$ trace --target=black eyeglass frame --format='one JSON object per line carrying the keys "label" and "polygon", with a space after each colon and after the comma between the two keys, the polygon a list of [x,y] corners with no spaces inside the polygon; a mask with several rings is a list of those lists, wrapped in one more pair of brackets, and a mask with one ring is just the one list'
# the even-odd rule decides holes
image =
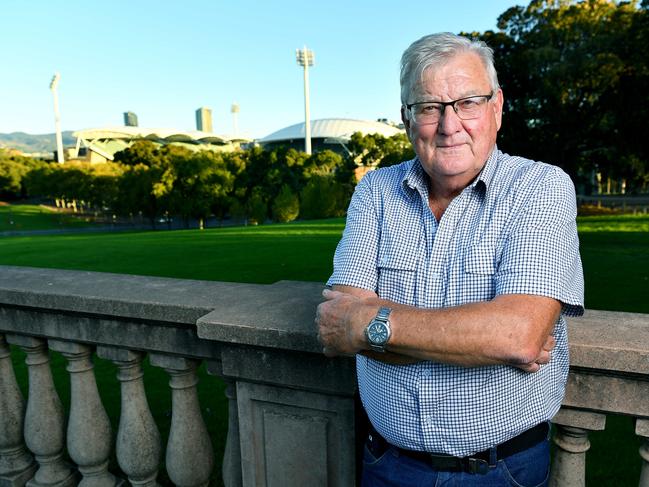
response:
{"label": "black eyeglass frame", "polygon": [[[465,97],[447,102],[439,101],[427,101],[417,102],[404,105],[412,114],[411,108],[416,105],[433,104],[441,105],[440,116],[444,113],[447,106],[451,106],[456,115],[461,118],[456,107],[457,103],[468,99],[477,98],[485,98],[488,103],[493,97],[496,91],[492,91],[487,95],[474,95]],[[413,116],[414,119],[414,113]]]}

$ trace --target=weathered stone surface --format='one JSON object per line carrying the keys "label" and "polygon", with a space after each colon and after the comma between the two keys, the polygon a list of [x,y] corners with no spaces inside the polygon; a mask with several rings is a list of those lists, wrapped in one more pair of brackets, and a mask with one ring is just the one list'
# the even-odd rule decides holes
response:
{"label": "weathered stone surface", "polygon": [[354,409],[353,400],[334,396],[250,383],[237,382],[237,401],[239,412],[243,485],[274,487],[296,485],[345,487],[355,484],[354,424]]}
{"label": "weathered stone surface", "polygon": [[353,396],[356,388],[355,362],[353,358],[328,358],[321,354],[287,351],[283,350],[254,348],[239,346],[224,346],[222,350],[222,372],[225,376],[247,381],[281,385],[308,390]]}
{"label": "weathered stone surface", "polygon": [[649,374],[649,316],[645,314],[590,310],[586,310],[584,316],[579,318],[569,318],[568,322],[569,328],[570,352],[571,367],[575,367],[642,374]]}
{"label": "weathered stone surface", "polygon": [[[316,306],[322,300],[320,283],[281,282],[270,285],[238,284],[0,266],[0,333],[8,332],[25,349],[39,347],[40,338],[97,346],[99,355],[121,363],[123,386],[139,384],[131,393],[143,397],[139,364],[143,352],[154,353],[153,361],[171,372],[175,400],[184,405],[174,408],[174,412],[199,410],[194,400],[192,360],[207,359],[209,370],[237,384],[228,394],[234,414],[229,419],[231,432],[240,426],[242,473],[238,478],[238,448],[228,447],[226,485],[284,485],[287,478],[297,485],[354,485],[353,412],[354,369],[352,359],[326,359],[321,353],[313,321]],[[555,419],[560,434],[559,474],[553,473],[555,485],[581,485],[575,474],[582,471],[587,430],[602,429],[606,411],[638,416],[637,433],[646,439],[649,389],[649,315],[588,311],[585,317],[569,319],[571,370],[564,407]],[[176,438],[195,435],[190,431],[199,423],[181,416],[175,419],[185,425],[177,428]],[[142,472],[133,471],[143,486],[155,484],[155,467],[150,465]],[[644,441],[639,454],[644,458],[642,479],[649,485],[648,442]],[[131,425],[123,431],[138,430],[139,405],[131,410]],[[33,352],[31,368],[40,370],[42,355]],[[181,451],[188,443],[180,438],[172,450]],[[60,458],[39,456],[39,462],[51,460],[59,465]],[[189,477],[201,477],[182,467]]]}
{"label": "weathered stone surface", "polygon": [[[181,323],[176,326],[158,322],[133,321],[86,315],[82,311],[78,314],[53,311],[3,307],[0,302],[0,319],[3,331],[25,334],[74,342],[85,343],[169,353],[174,353],[179,350],[196,357],[219,358],[218,344],[199,339],[196,333],[195,326]],[[34,340],[34,337],[16,335],[17,339],[25,341]]]}
{"label": "weathered stone surface", "polygon": [[574,408],[582,408],[594,411],[629,414],[634,416],[649,417],[649,381],[640,376],[624,376],[597,374],[584,372],[580,369],[575,369],[569,374],[566,388],[566,392],[562,405]]}
{"label": "weathered stone surface", "polygon": [[591,431],[600,431],[605,429],[606,415],[567,407],[562,407],[552,420],[552,423],[556,425],[570,426]]}
{"label": "weathered stone surface", "polygon": [[121,388],[121,411],[116,443],[116,449],[117,459],[121,469],[127,475],[131,485],[138,487],[154,487],[158,485],[156,480],[161,457],[162,446],[159,432],[150,410],[145,393],[143,378],[142,362],[144,354],[131,351],[112,348],[101,347],[97,350],[106,358],[116,361],[119,370],[117,375]]}
{"label": "weathered stone surface", "polygon": [[317,334],[314,322],[316,307],[323,299],[321,295],[323,284],[289,281],[281,281],[274,284],[257,288],[255,294],[239,297],[236,306],[223,306],[197,320],[198,336],[205,339],[228,343],[246,344],[252,346],[321,353],[321,347],[317,341]]}
{"label": "weathered stone surface", "polygon": [[553,440],[557,447],[552,466],[551,476],[549,482],[549,487],[585,487],[585,478],[586,452],[590,447],[590,443],[588,439],[588,431],[584,429],[567,426],[557,425]]}
{"label": "weathered stone surface", "polygon": [[12,364],[10,350],[5,339],[4,335],[0,334],[0,487],[22,487],[34,474],[38,467],[31,454],[27,452],[23,439],[23,431],[25,407],[24,401],[16,380]]}

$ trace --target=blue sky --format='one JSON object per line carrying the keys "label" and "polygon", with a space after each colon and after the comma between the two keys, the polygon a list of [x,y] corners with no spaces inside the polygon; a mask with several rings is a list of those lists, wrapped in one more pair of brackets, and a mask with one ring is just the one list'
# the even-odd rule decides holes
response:
{"label": "blue sky", "polygon": [[401,53],[413,41],[426,34],[439,31],[483,31],[496,28],[497,17],[509,7],[525,3],[512,0],[395,1],[379,0],[330,0],[319,2],[284,0],[183,1],[173,2],[142,0],[87,1],[72,0],[4,0],[0,9],[2,58],[0,82],[0,132],[50,133],[54,131],[53,104],[49,84],[55,71],[60,72],[59,99],[63,131],[122,125],[124,111],[136,112],[141,127],[160,127],[187,130],[195,129],[195,109],[205,105],[213,110],[214,133],[227,134],[234,130],[230,108],[233,102],[240,104],[239,131],[258,138],[304,119],[303,74],[295,59],[295,49],[306,45],[315,52],[315,65],[310,71],[311,119],[335,117],[366,119],[386,118],[397,121],[399,117],[398,67]]}

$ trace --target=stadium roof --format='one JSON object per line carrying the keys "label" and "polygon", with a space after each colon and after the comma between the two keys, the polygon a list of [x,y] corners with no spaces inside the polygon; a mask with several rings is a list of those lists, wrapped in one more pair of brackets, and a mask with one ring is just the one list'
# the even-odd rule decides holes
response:
{"label": "stadium roof", "polygon": [[[320,119],[311,121],[311,137],[315,138],[332,139],[346,142],[350,140],[352,133],[359,132],[364,135],[369,134],[379,134],[388,137],[404,132],[404,130],[383,122],[349,119],[328,118],[330,119]],[[299,123],[279,130],[270,134],[263,138],[258,140],[260,144],[299,139],[304,138],[305,134],[305,123]]]}
{"label": "stadium roof", "polygon": [[[192,151],[211,150],[219,151],[232,149],[252,140],[248,137],[219,135],[210,132],[198,131],[183,131],[160,128],[147,128],[128,126],[116,126],[81,130],[72,133],[77,139],[77,151],[83,142],[84,147],[104,160],[113,160],[116,152],[126,149],[137,140],[149,140],[156,144],[164,145],[171,144],[184,147]],[[94,155],[89,159],[93,161]]]}
{"label": "stadium roof", "polygon": [[161,140],[169,142],[186,142],[220,144],[226,144],[234,141],[247,142],[252,140],[246,137],[219,135],[210,132],[196,131],[181,131],[173,129],[157,128],[149,128],[126,126],[115,126],[82,130],[74,132],[73,136],[86,140],[113,139],[138,139]]}

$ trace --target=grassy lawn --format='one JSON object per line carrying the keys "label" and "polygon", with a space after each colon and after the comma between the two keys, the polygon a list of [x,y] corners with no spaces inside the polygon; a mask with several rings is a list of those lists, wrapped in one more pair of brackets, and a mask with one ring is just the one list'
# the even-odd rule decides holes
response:
{"label": "grassy lawn", "polygon": [[24,231],[69,228],[80,228],[90,226],[91,223],[79,218],[77,218],[66,212],[58,211],[46,206],[36,205],[14,205],[0,204],[0,232],[9,231]]}
{"label": "grassy lawn", "polygon": [[[204,230],[83,234],[0,238],[0,264],[72,269],[224,281],[268,283],[283,279],[325,282],[331,271],[332,255],[344,225],[343,218],[319,221],[254,227],[238,227]],[[649,280],[649,215],[579,217],[581,249],[586,281],[586,307],[591,308],[649,313],[649,301],[646,297]],[[637,485],[640,469],[639,444],[630,418],[613,416],[608,419],[606,432],[591,434],[592,448],[588,456],[588,485]],[[221,458],[227,418],[227,406],[221,381],[202,372],[199,390],[202,406],[216,449],[217,458]],[[145,377],[150,404],[155,397],[154,415],[163,435],[168,431],[170,420],[170,393],[165,372],[148,366]],[[119,392],[113,364],[96,359],[97,378],[105,405],[116,429],[119,413]],[[63,358],[53,353],[53,365],[62,400],[68,401],[69,386]],[[27,385],[22,356],[13,354],[21,385]],[[213,484],[220,484],[218,462]],[[0,218],[4,218],[6,207],[0,207]]]}

